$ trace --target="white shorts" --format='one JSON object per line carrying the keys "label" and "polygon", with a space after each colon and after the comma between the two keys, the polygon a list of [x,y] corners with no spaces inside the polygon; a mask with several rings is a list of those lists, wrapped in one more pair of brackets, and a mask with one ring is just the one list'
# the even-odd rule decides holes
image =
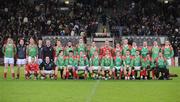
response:
{"label": "white shorts", "polygon": [[[30,55],[28,58],[28,63],[31,63],[32,61],[32,57]],[[37,58],[35,56],[35,61],[37,61]]]}
{"label": "white shorts", "polygon": [[39,65],[44,61],[42,59],[38,59],[38,65]]}
{"label": "white shorts", "polygon": [[14,64],[14,58],[9,58],[5,57],[4,60],[4,64]]}
{"label": "white shorts", "polygon": [[60,69],[66,68],[63,66],[56,66]]}
{"label": "white shorts", "polygon": [[51,74],[54,74],[54,70],[44,70],[44,74],[49,74],[47,75]]}
{"label": "white shorts", "polygon": [[25,65],[26,63],[26,59],[17,59],[17,60],[16,64],[19,65]]}
{"label": "white shorts", "polygon": [[141,70],[141,66],[134,66],[134,70]]}
{"label": "white shorts", "polygon": [[167,65],[170,66],[172,65],[172,61],[170,57],[168,60],[167,58]]}
{"label": "white shorts", "polygon": [[30,74],[34,74],[36,72],[34,71],[29,71]]}
{"label": "white shorts", "polygon": [[74,67],[71,65],[67,65],[68,70],[69,69],[72,69]]}
{"label": "white shorts", "polygon": [[98,70],[100,67],[101,66],[92,66],[92,70]]}
{"label": "white shorts", "polygon": [[105,70],[109,70],[110,68],[110,66],[106,67],[108,66],[105,67],[104,65],[103,69]]}
{"label": "white shorts", "polygon": [[86,66],[78,66],[78,70],[86,70]]}
{"label": "white shorts", "polygon": [[122,69],[122,66],[117,66],[119,67],[115,66],[114,68],[118,70]]}

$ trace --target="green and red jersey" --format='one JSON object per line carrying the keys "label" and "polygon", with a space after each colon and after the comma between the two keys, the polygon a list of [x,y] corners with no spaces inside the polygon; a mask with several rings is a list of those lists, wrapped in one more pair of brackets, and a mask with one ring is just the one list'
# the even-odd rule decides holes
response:
{"label": "green and red jersey", "polygon": [[88,58],[85,56],[77,56],[78,66],[88,66],[89,64]]}
{"label": "green and red jersey", "polygon": [[136,55],[136,51],[139,49],[136,47],[131,47],[131,51],[130,49],[131,56],[135,56]]}
{"label": "green and red jersey", "polygon": [[68,65],[72,66],[76,66],[77,64],[77,60],[75,56],[70,57],[69,55],[68,57],[66,57],[65,61],[65,65],[68,66]]}
{"label": "green and red jersey", "polygon": [[95,51],[99,52],[98,48],[96,47],[91,47],[89,50],[89,57],[91,58],[94,54]]}
{"label": "green and red jersey", "polygon": [[141,59],[141,65],[143,68],[147,68],[149,66],[151,69],[153,66],[153,62],[152,58],[145,57]]}
{"label": "green and red jersey", "polygon": [[86,45],[84,44],[78,44],[78,45],[76,50],[79,56],[80,52],[82,52],[86,53]]}
{"label": "green and red jersey", "polygon": [[61,50],[64,50],[63,47],[55,47],[55,56],[59,56],[58,55]]}
{"label": "green and red jersey", "polygon": [[152,59],[155,60],[157,58],[160,51],[160,48],[157,46],[153,46],[151,50],[152,54]]}
{"label": "green and red jersey", "polygon": [[129,55],[130,56],[123,56],[123,64],[124,66],[128,65],[131,66],[132,64],[131,65],[133,57]]}
{"label": "green and red jersey", "polygon": [[123,45],[122,48],[122,55],[126,55],[126,51],[129,50],[130,50],[130,46],[128,45]]}
{"label": "green and red jersey", "polygon": [[142,47],[141,50],[141,55],[142,57],[146,57],[149,52],[149,49],[151,48],[147,47]]}
{"label": "green and red jersey", "polygon": [[74,48],[72,47],[66,47],[64,52],[66,56],[69,56],[69,51],[74,51]]}
{"label": "green and red jersey", "polygon": [[110,56],[104,56],[101,61],[101,66],[104,67],[108,67],[113,68],[113,58]]}
{"label": "green and red jersey", "polygon": [[163,57],[157,57],[156,60],[156,64],[158,67],[159,68],[166,68],[167,63],[165,58]]}
{"label": "green and red jersey", "polygon": [[65,63],[66,57],[64,56],[58,56],[56,62],[56,64],[59,68],[61,66],[65,66],[67,64]]}
{"label": "green and red jersey", "polygon": [[35,45],[31,45],[27,46],[27,55],[31,57],[36,57],[38,54],[38,47]]}
{"label": "green and red jersey", "polygon": [[2,49],[2,53],[3,52],[5,57],[12,58],[13,58],[17,51],[17,50],[14,44],[5,44]]}
{"label": "green and red jersey", "polygon": [[169,59],[173,57],[174,55],[174,51],[172,47],[163,47],[162,49],[164,57],[167,59]]}
{"label": "green and red jersey", "polygon": [[119,67],[123,65],[123,61],[122,56],[115,56],[114,59],[114,66]]}
{"label": "green and red jersey", "polygon": [[90,58],[89,65],[92,66],[100,66],[100,60],[99,56],[93,56]]}
{"label": "green and red jersey", "polygon": [[133,57],[132,61],[131,65],[132,64],[131,66],[141,66],[141,56],[139,54],[137,57],[137,55]]}

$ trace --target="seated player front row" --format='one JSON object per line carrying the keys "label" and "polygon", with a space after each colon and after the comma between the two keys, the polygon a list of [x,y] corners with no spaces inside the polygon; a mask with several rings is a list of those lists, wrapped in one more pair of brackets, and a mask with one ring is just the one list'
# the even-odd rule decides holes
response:
{"label": "seated player front row", "polygon": [[101,58],[100,59],[97,52],[94,53],[94,57],[90,58],[88,62],[88,58],[84,56],[83,52],[80,52],[80,54],[78,57],[74,57],[72,51],[70,51],[69,56],[65,58],[63,55],[63,51],[60,51],[58,56],[55,62],[51,61],[49,57],[46,57],[44,62],[42,62],[39,66],[36,62],[35,58],[32,58],[32,61],[28,64],[26,65],[25,74],[26,79],[32,78],[31,77],[31,75],[35,75],[34,76],[35,81],[38,77],[38,74],[40,74],[41,79],[46,79],[48,75],[51,79],[57,79],[58,71],[59,70],[60,70],[62,79],[69,79],[70,77],[74,79],[79,79],[82,75],[85,80],[89,77],[95,79],[120,79],[124,78],[126,80],[134,79],[138,78],[137,75],[139,71],[140,73],[140,79],[150,79],[150,76],[152,76],[152,79],[158,79],[160,78],[159,74],[161,73],[161,77],[164,79],[168,79],[169,77],[169,71],[166,67],[166,61],[163,56],[160,52],[158,58],[154,61],[151,60],[149,53],[145,58],[141,58],[139,54],[139,51],[136,51],[136,56],[132,58],[129,51],[126,52],[126,56],[125,57],[121,57],[119,52],[116,53],[116,57],[112,58],[109,53],[108,51],[107,51],[105,56]]}

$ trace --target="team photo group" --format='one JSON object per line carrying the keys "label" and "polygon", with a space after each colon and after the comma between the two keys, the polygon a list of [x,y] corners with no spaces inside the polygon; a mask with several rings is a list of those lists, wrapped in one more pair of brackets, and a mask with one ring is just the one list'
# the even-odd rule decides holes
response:
{"label": "team photo group", "polygon": [[[60,40],[54,41],[57,43],[53,44],[50,39],[44,40],[40,39],[36,40],[32,37],[31,37],[28,42],[21,38],[18,42],[12,41],[14,39],[8,38],[3,47],[2,51],[4,54],[4,79],[7,79],[7,74],[9,66],[10,68],[12,79],[16,79],[23,78],[19,76],[23,74],[26,80],[32,79],[37,80],[37,79],[44,80],[48,78],[55,80],[60,79],[99,79],[106,80],[110,79],[115,80],[156,80],[160,79],[164,80],[168,80],[171,74],[169,72],[169,66],[171,66],[173,62],[174,51],[169,41],[165,41],[163,45],[159,45],[155,40],[152,45],[153,46],[148,46],[147,42],[143,42],[142,46],[139,46],[134,42],[131,44],[128,43],[128,39],[124,39],[121,43],[116,43],[115,47],[111,47],[110,43],[107,39],[101,47],[97,47],[95,42],[92,42],[91,45],[86,45],[81,37],[76,45],[69,41],[65,46],[62,45]],[[17,66],[17,70],[14,70],[15,65]]]}

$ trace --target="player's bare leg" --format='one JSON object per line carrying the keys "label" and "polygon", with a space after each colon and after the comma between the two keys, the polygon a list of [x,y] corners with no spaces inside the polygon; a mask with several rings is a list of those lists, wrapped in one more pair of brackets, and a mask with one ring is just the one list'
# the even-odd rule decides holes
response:
{"label": "player's bare leg", "polygon": [[133,68],[131,75],[132,73],[132,77],[134,81],[135,79],[135,70]]}
{"label": "player's bare leg", "polygon": [[8,64],[6,62],[4,65],[4,79],[8,78],[7,77]]}
{"label": "player's bare leg", "polygon": [[127,79],[130,80],[130,76],[132,71],[131,68],[132,67],[127,68],[130,69],[128,71],[128,75]]}
{"label": "player's bare leg", "polygon": [[14,68],[14,64],[10,64],[10,67],[12,75],[12,79],[16,78],[15,77]]}
{"label": "player's bare leg", "polygon": [[84,78],[86,81],[87,77],[87,71],[85,69],[84,74]]}
{"label": "player's bare leg", "polygon": [[112,70],[112,76],[116,81],[117,78],[116,73],[116,69],[114,67]]}
{"label": "player's bare leg", "polygon": [[147,80],[147,70],[145,68],[143,72],[144,74],[145,80]]}
{"label": "player's bare leg", "polygon": [[91,78],[94,78],[93,68],[92,65],[89,69],[91,76]]}
{"label": "player's bare leg", "polygon": [[123,69],[122,67],[120,70],[119,79],[122,79]]}
{"label": "player's bare leg", "polygon": [[68,68],[64,68],[63,71],[62,75],[62,79],[65,79],[66,77],[66,71],[68,71]]}
{"label": "player's bare leg", "polygon": [[17,78],[18,80],[20,76],[20,72],[21,64],[18,64],[17,71]]}
{"label": "player's bare leg", "polygon": [[34,74],[34,80],[37,80],[39,72],[35,71]]}
{"label": "player's bare leg", "polygon": [[128,79],[127,74],[127,69],[126,71],[127,67],[125,67],[124,72],[124,76],[126,81]]}
{"label": "player's bare leg", "polygon": [[109,71],[108,75],[109,73],[109,79],[111,79],[112,73],[111,69],[107,70]]}
{"label": "player's bare leg", "polygon": [[103,68],[101,73],[102,75],[102,79],[105,79],[105,70]]}

